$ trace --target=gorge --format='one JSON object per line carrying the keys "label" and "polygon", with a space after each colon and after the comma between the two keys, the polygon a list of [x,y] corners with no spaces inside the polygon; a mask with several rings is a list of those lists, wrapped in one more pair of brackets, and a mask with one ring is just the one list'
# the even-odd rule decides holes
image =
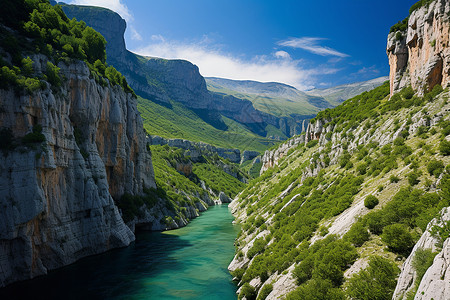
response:
{"label": "gorge", "polygon": [[386,47],[390,68],[389,83],[382,77],[365,82],[303,92],[287,84],[204,77],[193,63],[138,55],[126,49],[124,37],[126,23],[117,13],[101,8],[51,3],[45,0],[7,1],[0,15],[0,298],[68,298],[253,299],[449,299],[450,154],[449,49],[450,3],[446,0],[420,0],[410,10],[409,17],[390,28]]}

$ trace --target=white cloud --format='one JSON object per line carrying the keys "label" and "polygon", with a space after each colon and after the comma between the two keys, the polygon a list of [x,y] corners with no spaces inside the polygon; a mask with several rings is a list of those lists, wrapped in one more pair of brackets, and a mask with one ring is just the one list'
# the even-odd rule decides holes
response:
{"label": "white cloud", "polygon": [[252,80],[264,82],[280,82],[294,86],[299,89],[304,90],[314,87],[316,76],[327,74],[333,74],[339,71],[338,69],[333,69],[323,65],[313,69],[306,69],[301,66],[302,61],[298,60],[286,59],[289,55],[286,51],[281,51],[273,56],[268,56],[264,55],[246,59],[242,56],[235,56],[224,52],[211,46],[207,39],[194,43],[183,43],[166,41],[162,36],[156,36],[151,38],[157,42],[144,47],[133,50],[133,52],[146,56],[159,57],[169,59],[184,59],[196,64],[199,68],[202,75],[206,77],[219,77],[238,80]]}
{"label": "white cloud", "polygon": [[121,0],[72,0],[68,3],[70,4],[83,5],[95,6],[107,8],[112,10],[118,13],[123,18],[128,22],[132,21],[133,19],[132,15],[129,10],[127,6],[123,4]]}
{"label": "white cloud", "polygon": [[289,59],[291,59],[291,56],[285,51],[279,51],[275,52],[274,56],[278,58]]}
{"label": "white cloud", "polygon": [[343,53],[331,48],[319,45],[319,41],[327,40],[323,38],[313,37],[304,37],[300,38],[292,38],[288,40],[277,43],[282,46],[302,49],[318,55],[325,56],[335,56],[343,58],[350,56],[344,53]]}
{"label": "white cloud", "polygon": [[142,41],[143,39],[142,37],[132,25],[128,26],[131,32],[131,38],[134,40],[138,41]]}

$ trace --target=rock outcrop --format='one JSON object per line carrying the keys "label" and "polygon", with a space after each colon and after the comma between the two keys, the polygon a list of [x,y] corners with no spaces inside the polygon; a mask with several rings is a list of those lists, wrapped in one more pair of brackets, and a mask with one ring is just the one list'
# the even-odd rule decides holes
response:
{"label": "rock outcrop", "polygon": [[418,90],[422,93],[426,90],[431,90],[435,85],[439,84],[446,88],[450,83],[450,3],[446,0],[437,0],[427,5],[425,5],[413,11],[409,18],[407,29],[404,31],[391,32],[388,37],[387,48],[387,53],[389,58],[390,70],[391,97],[396,92],[407,86],[412,86],[413,90]]}
{"label": "rock outcrop", "polygon": [[260,175],[261,174],[268,169],[273,167],[277,165],[279,160],[288,154],[289,150],[301,144],[305,143],[305,135],[300,135],[293,138],[283,143],[274,150],[266,150],[261,160],[262,162],[262,166],[260,171]]}
{"label": "rock outcrop", "polygon": [[[137,108],[136,98],[116,86],[102,87],[91,78],[89,69],[84,62],[75,62],[66,66],[62,61],[59,65],[63,79],[61,88],[49,87],[32,94],[17,96],[13,90],[0,90],[0,127],[10,129],[13,136],[13,148],[0,153],[0,253],[0,286],[44,274],[48,271],[74,262],[83,257],[103,252],[113,248],[126,246],[135,239],[132,231],[125,225],[113,200],[126,192],[134,195],[142,193],[144,187],[155,187],[153,170],[150,152],[146,148],[145,132]],[[41,127],[45,142],[27,142],[22,138],[34,129]],[[45,71],[47,59],[43,56],[33,56],[35,73]]]}
{"label": "rock outcrop", "polygon": [[[417,274],[413,265],[413,261],[418,249],[429,249],[433,252],[439,251],[438,247],[439,241],[439,237],[431,233],[434,226],[444,227],[450,220],[450,208],[444,208],[440,214],[440,218],[432,220],[428,225],[426,230],[414,247],[411,253],[402,266],[402,268],[393,297],[394,300],[405,299],[409,292],[413,292],[417,284]],[[425,274],[420,283],[415,299],[429,299],[442,300],[450,298],[450,273],[448,273],[450,266],[450,239],[447,239],[444,243],[442,250],[435,258],[433,264]]]}

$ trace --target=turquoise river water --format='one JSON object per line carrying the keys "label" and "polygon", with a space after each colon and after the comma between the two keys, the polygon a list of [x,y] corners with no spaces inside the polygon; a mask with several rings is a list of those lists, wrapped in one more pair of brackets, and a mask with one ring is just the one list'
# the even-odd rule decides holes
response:
{"label": "turquoise river water", "polygon": [[186,227],[168,232],[150,232],[138,233],[136,241],[126,248],[114,250],[100,255],[83,259],[76,263],[32,280],[21,282],[0,290],[0,299],[162,299],[236,299],[236,287],[226,268],[234,256],[234,240],[237,234],[238,228],[231,224],[233,218],[226,205],[222,205],[210,208]]}

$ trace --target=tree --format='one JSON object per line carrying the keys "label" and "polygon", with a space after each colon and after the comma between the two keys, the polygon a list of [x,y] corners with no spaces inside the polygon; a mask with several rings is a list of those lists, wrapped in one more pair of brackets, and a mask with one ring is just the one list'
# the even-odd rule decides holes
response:
{"label": "tree", "polygon": [[352,243],[354,246],[359,247],[370,238],[370,235],[366,227],[363,226],[362,222],[356,222],[346,234],[345,233],[344,239],[345,239]]}

